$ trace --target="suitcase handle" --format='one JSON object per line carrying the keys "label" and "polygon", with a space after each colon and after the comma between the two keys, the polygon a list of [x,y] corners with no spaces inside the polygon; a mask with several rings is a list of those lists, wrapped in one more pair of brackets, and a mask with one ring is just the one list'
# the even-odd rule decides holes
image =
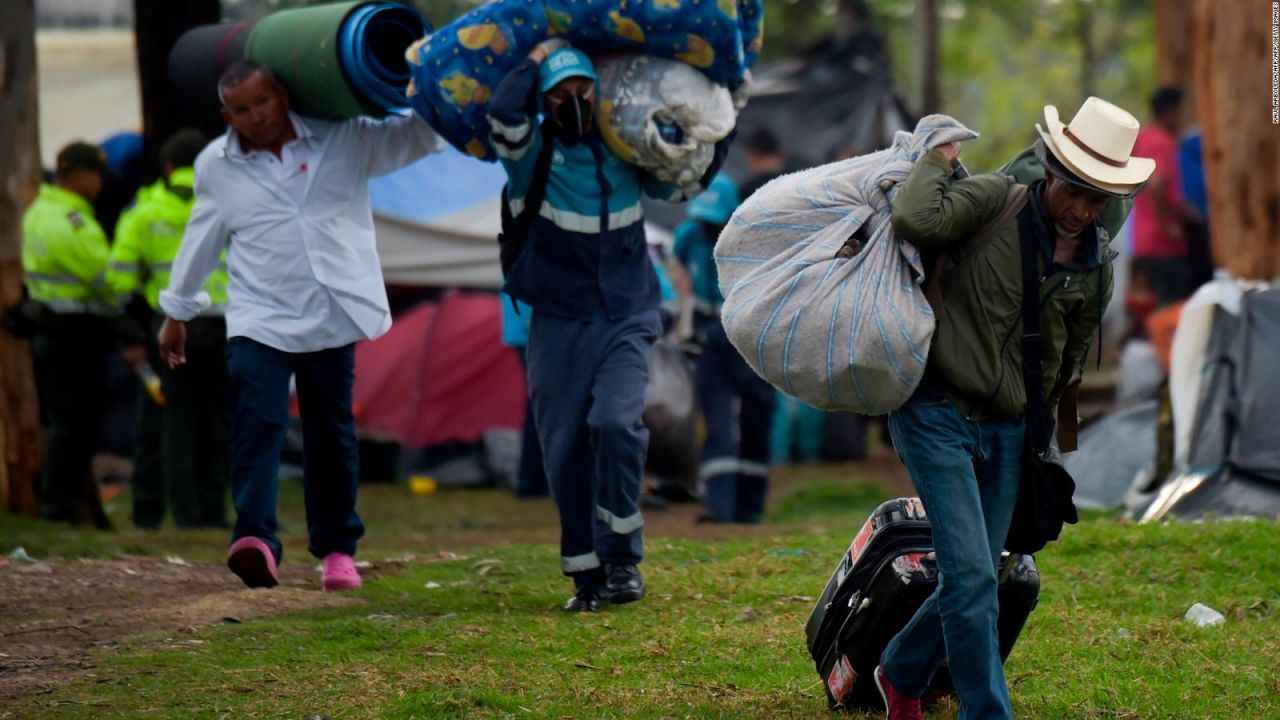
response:
{"label": "suitcase handle", "polygon": [[1021,562],[1022,554],[1010,553],[1007,559],[997,582],[998,586],[1004,585],[1010,576],[1015,565]]}

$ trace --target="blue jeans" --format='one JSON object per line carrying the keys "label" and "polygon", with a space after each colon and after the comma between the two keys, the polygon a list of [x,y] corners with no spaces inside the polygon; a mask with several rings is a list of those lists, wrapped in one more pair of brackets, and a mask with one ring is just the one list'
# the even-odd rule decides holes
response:
{"label": "blue jeans", "polygon": [[1012,718],[1011,706],[998,647],[997,624],[998,611],[997,568],[1018,493],[1023,429],[1022,421],[969,421],[944,397],[922,390],[888,419],[892,438],[929,516],[940,574],[938,587],[885,650],[880,659],[890,683],[906,697],[922,696],[936,670],[945,658],[961,702],[961,720]]}
{"label": "blue jeans", "polygon": [[237,515],[231,542],[247,536],[258,537],[270,547],[278,563],[282,556],[276,513],[279,460],[289,426],[289,378],[295,376],[304,443],[304,488],[310,552],[319,559],[331,553],[354,554],[365,529],[355,510],[357,487],[357,449],[352,408],[354,345],[309,353],[285,353],[244,337],[234,337],[227,345],[230,402],[232,415],[230,451],[233,502]]}

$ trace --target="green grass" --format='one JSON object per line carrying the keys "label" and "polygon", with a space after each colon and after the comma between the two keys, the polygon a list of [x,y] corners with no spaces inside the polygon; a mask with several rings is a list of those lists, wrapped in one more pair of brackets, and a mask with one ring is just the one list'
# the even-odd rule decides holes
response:
{"label": "green grass", "polygon": [[[366,522],[366,535],[360,545],[361,557],[373,559],[451,549],[461,546],[555,541],[555,510],[550,500],[518,501],[508,492],[495,489],[445,490],[426,496],[414,496],[402,485],[365,485],[360,488],[357,509]],[[0,550],[6,552],[21,546],[35,559],[112,559],[131,556],[150,557],[179,556],[189,560],[220,561],[224,556],[227,533],[221,530],[179,531],[167,522],[159,532],[134,530],[130,517],[131,500],[127,488],[104,506],[116,529],[110,532],[96,532],[0,513]],[[880,485],[866,478],[856,465],[821,465],[781,469],[768,519],[772,524],[793,524],[832,521],[854,529],[866,514],[889,495]],[[301,483],[283,479],[279,486],[278,516],[282,525],[280,536],[286,547],[286,561],[312,562],[298,550],[306,546],[306,526]]]}
{"label": "green grass", "polygon": [[864,520],[867,513],[886,498],[883,490],[874,485],[862,483],[850,484],[809,481],[792,488],[769,509],[767,520],[772,523],[798,523],[813,519],[859,517]]}
{"label": "green grass", "polygon": [[[508,492],[493,490],[442,491],[428,496],[412,496],[404,486],[368,485],[360,489],[357,509],[367,523],[366,535],[361,544],[362,557],[377,558],[453,547],[461,542],[469,545],[497,534],[509,535],[515,540],[543,540],[547,530],[554,526],[554,508],[549,501],[519,502]],[[135,530],[130,519],[130,498],[127,489],[104,505],[116,528],[109,532],[96,532],[0,513],[0,551],[22,546],[36,559],[110,559],[129,556],[154,557],[177,555],[189,560],[219,561],[224,557],[228,532],[221,530],[177,530],[168,521],[160,531]],[[302,487],[299,482],[281,481],[278,506],[286,557],[310,563],[302,549],[306,547],[306,527]]]}
{"label": "green grass", "polygon": [[[182,633],[137,638],[118,648],[91,650],[94,677],[0,709],[0,718],[354,718],[629,717],[750,718],[831,717],[804,644],[803,623],[851,533],[881,497],[856,485],[833,489],[800,481],[779,497],[764,534],[707,541],[649,538],[645,568],[652,595],[640,604],[579,617],[557,611],[567,592],[552,545],[532,543],[458,549],[458,559],[417,563],[365,586],[351,606],[264,617]],[[1280,718],[1280,525],[1240,521],[1142,527],[1092,516],[1038,557],[1043,579],[1042,600],[1007,665],[1018,718]],[[390,491],[366,493],[366,519],[375,526],[374,513],[403,513],[388,520],[472,524],[508,506],[501,496],[491,495],[436,496],[429,512]],[[1201,629],[1182,621],[1183,612],[1197,600],[1225,612],[1225,626]],[[92,552],[102,547],[71,533],[48,546]],[[930,718],[954,717],[950,704],[932,712]],[[397,550],[420,551],[410,536]],[[390,554],[393,537],[379,541]],[[14,537],[7,526],[0,541]]]}

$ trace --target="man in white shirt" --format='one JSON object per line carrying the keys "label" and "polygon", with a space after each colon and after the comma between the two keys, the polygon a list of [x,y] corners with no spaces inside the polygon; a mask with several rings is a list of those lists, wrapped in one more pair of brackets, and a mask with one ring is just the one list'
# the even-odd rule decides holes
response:
{"label": "man in white shirt", "polygon": [[304,480],[310,552],[323,561],[322,587],[327,591],[353,589],[361,582],[352,557],[365,528],[355,511],[357,455],[352,409],[354,342],[383,335],[392,324],[376,250],[366,179],[400,168],[439,148],[437,137],[420,118],[405,116],[332,122],[301,118],[288,110],[288,93],[266,67],[245,60],[230,67],[218,82],[224,118],[232,128],[202,151],[195,164],[196,202],[160,306],[167,318],[159,333],[160,355],[172,368],[185,362],[186,323],[210,303],[201,287],[226,250],[229,276],[227,322],[232,421],[230,450],[233,499],[237,515],[227,566],[250,587],[276,586],[282,547],[277,535],[276,496],[279,458],[289,424],[289,377],[295,376],[304,440]]}

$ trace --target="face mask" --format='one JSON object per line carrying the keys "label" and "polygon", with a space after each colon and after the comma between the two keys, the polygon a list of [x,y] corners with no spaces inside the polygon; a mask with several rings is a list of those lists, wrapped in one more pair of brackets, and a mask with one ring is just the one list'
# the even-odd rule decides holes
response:
{"label": "face mask", "polygon": [[560,103],[556,109],[553,116],[555,123],[553,128],[557,137],[567,145],[576,144],[588,131],[591,121],[591,106],[586,97],[574,96]]}

